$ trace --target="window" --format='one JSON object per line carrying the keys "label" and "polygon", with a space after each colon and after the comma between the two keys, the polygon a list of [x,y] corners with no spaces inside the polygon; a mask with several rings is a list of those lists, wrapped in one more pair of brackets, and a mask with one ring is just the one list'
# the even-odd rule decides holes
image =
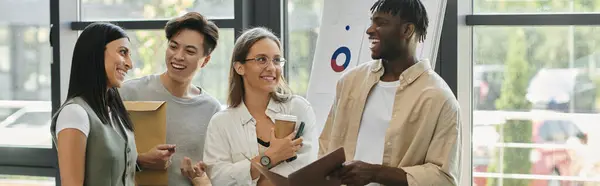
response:
{"label": "window", "polygon": [[81,15],[82,21],[132,20],[163,19],[168,19],[172,17],[180,15],[186,12],[190,12],[194,11],[199,12],[211,19],[227,19],[234,18],[234,0],[149,0],[81,0]]}
{"label": "window", "polygon": [[5,186],[54,186],[55,184],[55,179],[50,177],[27,176],[11,175],[1,175],[0,173],[0,185]]}
{"label": "window", "polygon": [[569,120],[546,120],[542,122],[540,128],[539,126],[539,131],[537,135],[541,140],[545,142],[558,143],[566,143],[569,138],[583,138],[585,134],[579,128],[576,124]]}
{"label": "window", "polygon": [[600,2],[596,0],[473,0],[474,13],[581,13],[600,12]]}
{"label": "window", "polygon": [[49,44],[50,6],[49,0],[5,1],[0,0],[0,51],[0,158],[0,185],[14,186],[19,185],[54,185],[53,173],[47,169],[53,164],[51,159],[43,159],[47,157],[53,157],[51,139],[49,129],[51,106],[51,75],[52,49]]}
{"label": "window", "polygon": [[288,53],[289,69],[288,68],[290,87],[294,93],[302,96],[306,95],[315,50],[323,8],[324,0],[292,0],[288,2],[288,24],[289,26],[287,35],[289,39]]}
{"label": "window", "polygon": [[[193,81],[193,84],[200,86],[212,96],[216,98],[224,105],[227,99],[230,62],[231,55],[234,43],[234,29],[222,28],[219,31],[219,40],[216,49],[212,52],[210,61],[204,68],[200,70]],[[166,70],[165,55],[167,45],[167,41],[163,30],[138,30],[136,31],[127,31],[131,39],[132,48],[135,49],[132,54],[132,58],[134,61],[134,67],[128,75],[128,79],[141,77],[147,75],[161,73]]]}
{"label": "window", "polygon": [[[0,91],[0,127],[0,147],[12,146],[23,147],[51,148],[51,140],[49,132],[50,111],[50,75],[51,49],[49,43],[49,19],[39,19],[39,17],[48,17],[49,1],[33,0],[35,1],[0,1],[0,11],[3,18],[0,22]],[[31,110],[46,109],[40,116]],[[34,13],[25,13],[22,9],[26,9]]]}
{"label": "window", "polygon": [[474,185],[550,185],[595,184],[592,178],[600,175],[600,162],[592,157],[600,139],[595,129],[600,118],[600,69],[600,35],[600,27],[591,26],[495,27],[489,26],[476,26],[473,30],[473,155]]}

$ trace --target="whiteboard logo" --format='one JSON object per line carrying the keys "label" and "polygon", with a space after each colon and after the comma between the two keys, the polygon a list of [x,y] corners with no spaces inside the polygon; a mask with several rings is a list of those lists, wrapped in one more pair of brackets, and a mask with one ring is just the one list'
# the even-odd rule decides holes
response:
{"label": "whiteboard logo", "polygon": [[[345,70],[349,65],[351,58],[351,52],[349,48],[345,46],[342,46],[337,49],[334,52],[331,58],[331,68],[336,72],[341,72]],[[345,56],[345,60],[343,64],[342,65],[338,65],[337,60],[338,56],[342,54],[346,55]],[[347,31],[351,28],[350,27],[348,24],[345,28],[346,32]]]}

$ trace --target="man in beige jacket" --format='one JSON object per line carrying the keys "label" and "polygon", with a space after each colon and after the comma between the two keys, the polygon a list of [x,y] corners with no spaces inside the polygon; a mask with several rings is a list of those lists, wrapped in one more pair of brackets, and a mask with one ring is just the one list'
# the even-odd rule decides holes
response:
{"label": "man in beige jacket", "polygon": [[344,147],[347,161],[342,168],[334,172],[331,176],[341,179],[343,184],[352,185],[449,185],[458,185],[460,175],[460,132],[459,105],[451,90],[442,78],[433,71],[428,60],[418,60],[415,53],[417,44],[425,40],[428,21],[427,14],[421,0],[378,0],[371,8],[372,22],[367,31],[371,43],[370,47],[374,61],[363,64],[345,73],[337,83],[336,98],[320,138],[320,156],[339,147]]}

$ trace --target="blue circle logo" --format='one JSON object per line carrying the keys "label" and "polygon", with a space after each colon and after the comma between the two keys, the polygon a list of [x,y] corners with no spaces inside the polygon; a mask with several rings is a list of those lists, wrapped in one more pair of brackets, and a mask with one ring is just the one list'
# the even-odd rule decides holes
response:
{"label": "blue circle logo", "polygon": [[[351,52],[349,48],[345,46],[342,46],[337,49],[334,52],[331,58],[331,65],[332,69],[336,72],[341,72],[345,70],[348,66],[350,62],[351,58]],[[337,58],[340,54],[344,54],[346,58],[345,59],[344,63],[342,65],[338,65],[337,62]],[[346,32],[350,30],[350,26],[346,24],[345,28]]]}
{"label": "blue circle logo", "polygon": [[[331,65],[332,69],[336,72],[341,72],[347,68],[350,62],[351,56],[351,54],[350,49],[344,46],[343,46],[339,48],[333,53],[331,60]],[[340,54],[344,54],[346,57],[345,61],[344,62],[341,66],[337,64],[337,58]]]}

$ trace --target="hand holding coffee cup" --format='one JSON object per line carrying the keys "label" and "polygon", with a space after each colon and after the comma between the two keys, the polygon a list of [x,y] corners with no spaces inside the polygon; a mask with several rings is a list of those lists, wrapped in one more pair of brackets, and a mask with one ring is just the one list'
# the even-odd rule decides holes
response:
{"label": "hand holding coffee cup", "polygon": [[296,135],[295,129],[297,117],[292,115],[277,114],[273,119],[275,120],[275,126],[271,138],[270,147],[265,154],[276,152],[275,154],[280,157],[275,158],[275,162],[280,163],[278,162],[291,159],[296,156],[296,152],[301,148],[303,139],[302,138],[294,139]]}
{"label": "hand holding coffee cup", "polygon": [[[295,130],[297,121],[297,117],[293,115],[292,115],[279,114],[275,116],[275,136],[276,138],[280,138],[286,136],[290,134]],[[296,159],[296,155],[286,160],[288,162],[290,162]],[[302,134],[302,131],[295,131],[300,135]],[[297,135],[292,139],[294,140],[299,137],[301,137]],[[299,145],[298,149],[300,148],[302,144],[300,142],[300,147]],[[303,129],[298,129],[301,130]]]}
{"label": "hand holding coffee cup", "polygon": [[272,163],[276,165],[283,161],[296,156],[296,152],[300,149],[303,139],[300,138],[293,140],[297,132],[292,132],[292,133],[282,138],[277,138],[275,135],[275,129],[272,129],[271,136],[270,145],[264,154],[271,158]]}

